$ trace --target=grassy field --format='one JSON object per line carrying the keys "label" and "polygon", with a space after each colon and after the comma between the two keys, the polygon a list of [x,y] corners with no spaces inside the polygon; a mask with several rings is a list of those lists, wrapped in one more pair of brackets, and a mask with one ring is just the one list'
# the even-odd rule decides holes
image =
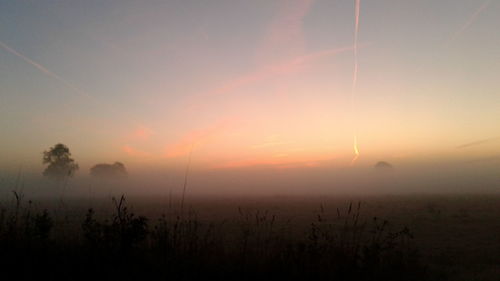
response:
{"label": "grassy field", "polygon": [[410,195],[386,196],[246,197],[189,197],[183,209],[180,208],[180,198],[171,198],[167,196],[93,199],[39,200],[31,202],[27,196],[18,196],[3,200],[0,222],[3,273],[19,278],[30,279],[37,275],[50,275],[54,279],[83,279],[97,277],[135,279],[176,279],[187,280],[211,278],[237,280],[303,279],[320,280],[500,280],[500,195]]}

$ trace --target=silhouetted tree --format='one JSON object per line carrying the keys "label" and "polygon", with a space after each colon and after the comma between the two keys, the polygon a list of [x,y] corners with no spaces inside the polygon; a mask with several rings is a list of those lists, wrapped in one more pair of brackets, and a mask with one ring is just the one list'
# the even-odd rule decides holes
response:
{"label": "silhouetted tree", "polygon": [[114,164],[97,164],[90,169],[90,174],[95,177],[106,178],[116,178],[123,177],[127,176],[127,172],[125,167],[123,163],[119,162],[115,162]]}
{"label": "silhouetted tree", "polygon": [[378,161],[380,162],[377,162],[374,166],[375,169],[380,170],[391,170],[393,167],[393,165],[387,162],[383,161]]}
{"label": "silhouetted tree", "polygon": [[51,178],[59,180],[63,179],[67,177],[71,177],[79,167],[75,160],[71,158],[71,154],[68,147],[63,144],[59,143],[52,147],[47,151],[43,151],[43,163],[48,165],[46,169],[44,170],[43,175]]}

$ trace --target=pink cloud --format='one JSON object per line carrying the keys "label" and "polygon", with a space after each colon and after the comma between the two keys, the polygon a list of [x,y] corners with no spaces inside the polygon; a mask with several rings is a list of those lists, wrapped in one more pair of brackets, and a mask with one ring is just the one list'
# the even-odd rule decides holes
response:
{"label": "pink cloud", "polygon": [[144,127],[140,127],[133,132],[132,136],[134,139],[143,140],[148,140],[154,133],[150,128]]}
{"label": "pink cloud", "polygon": [[151,154],[147,152],[139,150],[135,148],[128,145],[124,145],[123,147],[122,145],[122,151],[123,151],[128,155],[132,157],[143,158],[152,156],[151,155]]}
{"label": "pink cloud", "polygon": [[264,62],[285,60],[291,57],[295,56],[304,52],[305,42],[303,32],[303,21],[315,0],[286,0],[279,2],[278,11],[265,32],[261,45],[257,51],[257,59]]}
{"label": "pink cloud", "polygon": [[305,64],[318,60],[322,58],[336,55],[348,51],[353,50],[353,46],[349,46],[347,47],[343,47],[324,50],[311,53],[299,56],[297,56],[282,63],[266,66],[259,69],[258,70],[236,78],[229,81],[217,88],[198,96],[197,98],[204,98],[212,96],[222,95],[233,92],[238,89],[252,84],[256,82],[271,78],[277,76],[291,73],[299,71]]}
{"label": "pink cloud", "polygon": [[229,126],[233,124],[235,120],[231,118],[227,118],[209,127],[202,129],[190,131],[178,141],[174,143],[167,146],[163,155],[167,158],[172,158],[186,155],[194,148],[206,142],[212,138],[218,133],[227,130]]}

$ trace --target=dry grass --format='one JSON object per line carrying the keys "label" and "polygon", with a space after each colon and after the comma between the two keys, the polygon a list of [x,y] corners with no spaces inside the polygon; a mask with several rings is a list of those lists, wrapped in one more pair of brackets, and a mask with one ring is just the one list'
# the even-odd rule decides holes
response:
{"label": "dry grass", "polygon": [[[100,276],[104,278],[167,279],[171,278],[189,280],[207,278],[248,280],[277,279],[300,280],[305,279],[320,280],[423,280],[429,277],[419,258],[412,235],[407,227],[393,227],[386,221],[375,218],[367,220],[360,216],[362,208],[361,203],[336,210],[335,216],[330,218],[322,205],[307,227],[296,227],[292,219],[283,219],[269,211],[261,211],[250,208],[238,208],[237,216],[231,219],[210,221],[200,219],[192,209],[188,212],[172,208],[155,220],[149,220],[143,216],[137,216],[128,207],[124,196],[112,200],[113,212],[99,215],[91,208],[77,226],[75,218],[70,222],[67,215],[54,220],[47,210],[38,211],[33,209],[31,201],[25,204],[19,194],[15,193],[16,202],[13,209],[3,209],[0,218],[0,244],[2,264],[6,265],[5,275],[29,279],[39,275],[50,276],[56,279],[82,279]],[[64,204],[65,211],[71,204]]]}

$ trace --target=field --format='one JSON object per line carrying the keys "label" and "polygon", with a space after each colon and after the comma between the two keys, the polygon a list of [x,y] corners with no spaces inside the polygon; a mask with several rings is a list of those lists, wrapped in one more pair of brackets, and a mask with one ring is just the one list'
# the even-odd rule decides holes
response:
{"label": "field", "polygon": [[288,279],[345,280],[500,280],[500,196],[488,195],[313,196],[309,197],[290,196],[234,197],[189,197],[181,208],[181,198],[167,196],[149,197],[123,197],[94,199],[38,200],[31,203],[27,196],[18,195],[3,201],[0,225],[3,273],[24,280],[48,274],[52,279],[84,279],[97,276],[127,279],[175,279],[187,280],[212,278],[238,280]]}

